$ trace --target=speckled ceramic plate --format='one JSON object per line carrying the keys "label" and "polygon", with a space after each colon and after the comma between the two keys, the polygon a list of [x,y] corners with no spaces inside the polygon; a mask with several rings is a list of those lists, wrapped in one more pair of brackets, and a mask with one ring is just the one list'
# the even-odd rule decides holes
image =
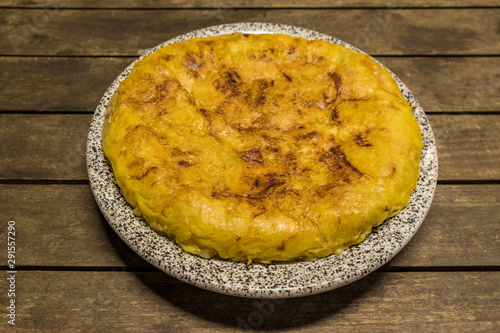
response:
{"label": "speckled ceramic plate", "polygon": [[[101,129],[109,100],[121,82],[130,72],[134,62],[121,73],[104,94],[95,112],[88,136],[87,163],[90,184],[96,200],[102,212],[116,233],[137,253],[148,262],[174,277],[199,287],[221,293],[243,297],[264,298],[284,298],[311,295],[341,287],[365,276],[383,265],[401,250],[414,235],[422,223],[431,204],[437,181],[437,153],[433,134],[425,113],[409,90],[398,78],[393,75],[403,94],[410,104],[419,123],[424,141],[423,151],[420,167],[421,176],[406,208],[397,215],[376,228],[363,242],[350,248],[339,255],[332,255],[313,262],[301,262],[263,265],[259,264],[248,265],[213,259],[205,259],[185,253],[182,249],[165,237],[161,236],[154,231],[141,219],[132,214],[132,210],[120,193],[111,169],[104,157],[101,142]],[[312,39],[320,39],[339,44],[356,51],[363,52],[350,45],[333,37],[298,27],[264,23],[238,23],[216,26],[194,31],[174,38],[146,52],[140,59],[166,45],[196,37],[204,37],[235,32],[254,33],[282,33]]]}

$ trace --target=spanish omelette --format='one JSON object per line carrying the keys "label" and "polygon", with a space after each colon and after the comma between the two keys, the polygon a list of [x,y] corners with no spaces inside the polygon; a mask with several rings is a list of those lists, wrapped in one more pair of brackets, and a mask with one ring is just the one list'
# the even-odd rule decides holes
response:
{"label": "spanish omelette", "polygon": [[125,80],[108,106],[107,123],[103,128],[103,149],[112,166],[115,177],[126,199],[156,231],[171,238],[186,251],[207,258],[216,256],[237,261],[258,262],[311,259],[341,252],[351,245],[361,242],[373,228],[398,212],[406,205],[418,179],[422,140],[419,127],[411,109],[388,71],[368,56],[328,42],[281,35],[250,35],[235,34],[193,39],[167,46],[139,61]]}

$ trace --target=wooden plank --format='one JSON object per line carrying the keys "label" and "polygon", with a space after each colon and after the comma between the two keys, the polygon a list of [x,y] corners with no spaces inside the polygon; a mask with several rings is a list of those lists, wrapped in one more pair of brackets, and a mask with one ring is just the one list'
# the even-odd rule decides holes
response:
{"label": "wooden plank", "polygon": [[436,190],[435,196],[430,210],[422,226],[407,246],[392,260],[388,263],[387,267],[452,266],[500,266],[500,218],[500,185],[439,185]]}
{"label": "wooden plank", "polygon": [[305,0],[301,1],[291,0],[276,0],[271,2],[267,0],[196,0],[192,1],[178,0],[163,1],[153,0],[109,0],[105,2],[96,0],[52,0],[48,1],[44,0],[0,0],[0,7],[31,8],[52,8],[56,9],[63,8],[147,8],[257,8],[278,8],[282,7],[291,8],[354,8],[377,7],[387,8],[414,7],[479,7],[498,6],[497,0],[468,0],[464,1],[448,0],[421,0],[417,2],[410,0],[338,0],[334,1],[328,0]]}
{"label": "wooden plank", "polygon": [[62,180],[87,179],[85,155],[86,149],[86,140],[92,115],[12,115],[0,114],[0,121],[3,127],[0,133],[0,139],[2,143],[0,157],[0,179],[53,179]]}
{"label": "wooden plank", "polygon": [[0,22],[0,49],[2,55],[77,55],[136,56],[141,49],[150,48],[175,36],[197,29],[225,23],[253,21],[279,23],[300,26],[322,32],[346,41],[371,54],[384,55],[498,55],[500,51],[499,31],[496,27],[500,9],[491,8],[455,9],[309,9],[300,10],[283,9],[204,9],[182,10],[105,10],[3,9],[3,18]]}
{"label": "wooden plank", "polygon": [[[3,200],[0,213],[1,221],[15,220],[17,232],[17,266],[98,267],[111,267],[133,269],[152,269],[149,265],[131,250],[127,246],[108,225],[98,210],[88,185],[0,185],[0,196]],[[458,267],[471,266],[500,267],[500,216],[498,212],[500,205],[500,185],[439,185],[433,203],[425,222],[412,240],[386,267],[440,267],[445,266]],[[0,262],[6,263],[7,251],[0,251]]]}
{"label": "wooden plank", "polygon": [[[254,300],[221,295],[187,285],[159,272],[140,273],[120,272],[82,272],[20,271],[16,277],[16,328],[24,332],[125,332],[150,332],[157,331],[180,332],[227,332],[255,330],[302,332],[497,332],[500,327],[500,316],[498,310],[500,303],[500,274],[496,272],[482,272],[374,273],[365,278],[337,290],[305,298],[278,300]],[[1,290],[8,290],[7,280],[2,277],[0,284]],[[7,301],[6,293],[2,293],[1,299],[4,305]],[[3,318],[5,326],[8,319]]]}
{"label": "wooden plank", "polygon": [[439,111],[449,112],[500,111],[500,101],[499,97],[500,85],[500,58],[496,57],[473,58],[423,57],[410,58],[388,57],[377,57],[381,62],[398,76],[408,87],[417,98],[424,110],[432,112]]}
{"label": "wooden plank", "polygon": [[[108,267],[152,269],[146,262],[132,251],[118,236],[112,229],[99,211],[89,186],[84,185],[0,185],[0,197],[3,198],[1,215],[2,226],[8,221],[15,221],[16,235],[16,266],[101,267]],[[0,255],[2,266],[7,264],[7,251],[1,251]],[[4,228],[0,233],[8,231]],[[3,238],[0,244],[4,244]]]}
{"label": "wooden plank", "polygon": [[[85,161],[86,141],[88,130],[92,115],[55,114],[45,115],[0,114],[0,118],[4,129],[0,133],[1,146],[0,151],[0,179],[77,180],[86,180],[87,176]],[[436,137],[440,167],[439,180],[500,180],[499,158],[500,154],[500,115],[460,115],[446,114],[444,115],[428,115]]]}
{"label": "wooden plank", "polygon": [[94,111],[104,93],[113,81],[129,64],[133,62],[134,58],[20,58],[0,57],[0,97],[2,101],[1,110],[16,111],[26,110],[31,111]]}
{"label": "wooden plank", "polygon": [[[111,83],[135,58],[85,58],[57,57],[53,58],[11,57],[0,57],[0,97],[1,103],[0,110],[13,111],[93,111],[104,93]],[[376,57],[385,65],[401,78],[418,99],[426,111],[438,111],[451,112],[500,111],[500,101],[497,94],[500,89],[500,57]]]}
{"label": "wooden plank", "polygon": [[500,128],[500,117],[496,115],[485,115],[481,116],[465,115],[456,115],[447,114],[443,115],[429,115],[429,121],[433,127],[433,131],[436,138],[439,161],[439,180],[496,180],[500,179],[500,170],[499,166],[500,150],[500,133],[497,128]]}

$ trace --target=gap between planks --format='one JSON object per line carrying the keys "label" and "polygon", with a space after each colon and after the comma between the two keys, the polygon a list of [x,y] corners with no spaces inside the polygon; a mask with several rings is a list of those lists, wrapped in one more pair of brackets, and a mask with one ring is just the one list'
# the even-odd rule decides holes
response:
{"label": "gap between planks", "polygon": [[[410,273],[415,272],[486,272],[500,272],[500,266],[418,266],[383,266],[374,272],[389,273],[395,273],[406,272]],[[50,271],[54,272],[59,271],[80,271],[113,272],[163,272],[153,266],[149,267],[134,268],[130,267],[104,266],[16,266],[16,271]],[[12,271],[6,266],[0,266],[0,271]]]}

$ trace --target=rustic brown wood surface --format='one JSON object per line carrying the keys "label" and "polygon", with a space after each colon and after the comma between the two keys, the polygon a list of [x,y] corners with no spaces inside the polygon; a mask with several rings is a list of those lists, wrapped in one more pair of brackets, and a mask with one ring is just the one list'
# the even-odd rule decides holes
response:
{"label": "rustic brown wood surface", "polygon": [[494,0],[421,0],[417,1],[413,0],[304,0],[300,1],[292,0],[277,0],[273,1],[265,0],[194,0],[190,1],[180,0],[171,0],[167,1],[155,0],[110,0],[106,1],[90,0],[0,0],[0,7],[31,8],[141,8],[264,8],[262,7],[273,8],[285,7],[294,8],[316,8],[320,7],[329,8],[376,8],[427,7],[483,7],[498,6],[498,2]]}
{"label": "rustic brown wood surface", "polygon": [[[373,332],[500,332],[500,121],[500,5],[497,0],[438,1],[382,0],[306,0],[302,1],[228,0],[164,1],[0,0],[0,254],[0,331],[47,332],[232,332],[236,331]],[[132,251],[109,226],[96,205],[88,183],[85,158],[86,140],[93,112],[107,87],[141,52],[179,34],[211,25],[241,21],[258,21],[296,25],[333,35],[372,54],[403,80],[426,110],[436,139],[439,158],[439,177],[434,202],[419,232],[399,254],[375,273],[337,290],[303,298],[271,301],[245,299],[222,295],[196,288],[160,272]],[[16,326],[8,324],[9,276],[7,242],[8,221],[16,221]]]}
{"label": "rustic brown wood surface", "polygon": [[0,23],[0,49],[3,55],[40,55],[137,56],[142,50],[150,48],[178,35],[199,28],[226,23],[250,21],[267,22],[296,25],[332,35],[354,45],[370,54],[377,55],[492,55],[500,53],[500,41],[497,37],[498,11],[484,8],[467,9],[442,9],[438,10],[416,9],[311,9],[296,10],[290,9],[174,10],[41,10],[3,9],[3,19]]}
{"label": "rustic brown wood surface", "polygon": [[[101,215],[87,185],[67,185],[63,184],[43,185],[38,184],[24,185],[0,185],[0,197],[5,198],[0,216],[5,220],[17,218],[19,228],[23,231],[18,238],[18,265],[37,267],[111,267],[132,269],[151,268],[146,262],[141,259],[120,240]],[[497,240],[500,230],[499,200],[500,196],[500,185],[443,185],[438,187],[432,207],[421,229],[406,248],[384,268],[419,267],[483,266],[488,267],[500,266],[500,247]],[[0,262],[6,262],[6,253],[1,252]],[[453,221],[448,220],[447,215],[455,216]]]}
{"label": "rustic brown wood surface", "polygon": [[[434,331],[443,332],[459,330],[465,332],[495,332],[499,329],[497,313],[500,277],[497,272],[406,272],[376,273],[343,288],[322,294],[299,299],[271,300],[254,300],[231,297],[197,289],[161,273],[153,272],[40,271],[22,272],[18,274],[19,293],[23,295],[23,302],[19,306],[19,328],[24,332],[89,332],[88,327],[98,327],[97,332],[228,332],[254,330],[273,330],[315,332],[374,332],[377,327],[384,327],[383,332],[421,332]],[[6,289],[6,282],[3,278],[0,283],[2,290]]]}
{"label": "rustic brown wood surface", "polygon": [[[87,179],[85,156],[87,136],[92,114],[18,114],[0,114],[0,118],[5,127],[0,135],[3,145],[4,158],[0,161],[0,179],[81,180]],[[500,126],[500,118],[495,114],[476,115],[472,114],[453,114],[428,114],[435,136],[439,154],[439,179],[447,181],[494,180],[500,179],[499,157],[500,153],[500,144],[498,130]]]}
{"label": "rustic brown wood surface", "polygon": [[[3,102],[0,106],[1,111],[82,111],[93,112],[103,94],[112,81],[130,64],[137,58],[133,57],[118,58],[98,57],[0,57],[0,98]],[[500,101],[497,96],[500,89],[500,57],[387,57],[381,56],[376,58],[401,78],[418,99],[426,112],[495,112],[500,110]],[[24,98],[28,93],[31,98]]]}

